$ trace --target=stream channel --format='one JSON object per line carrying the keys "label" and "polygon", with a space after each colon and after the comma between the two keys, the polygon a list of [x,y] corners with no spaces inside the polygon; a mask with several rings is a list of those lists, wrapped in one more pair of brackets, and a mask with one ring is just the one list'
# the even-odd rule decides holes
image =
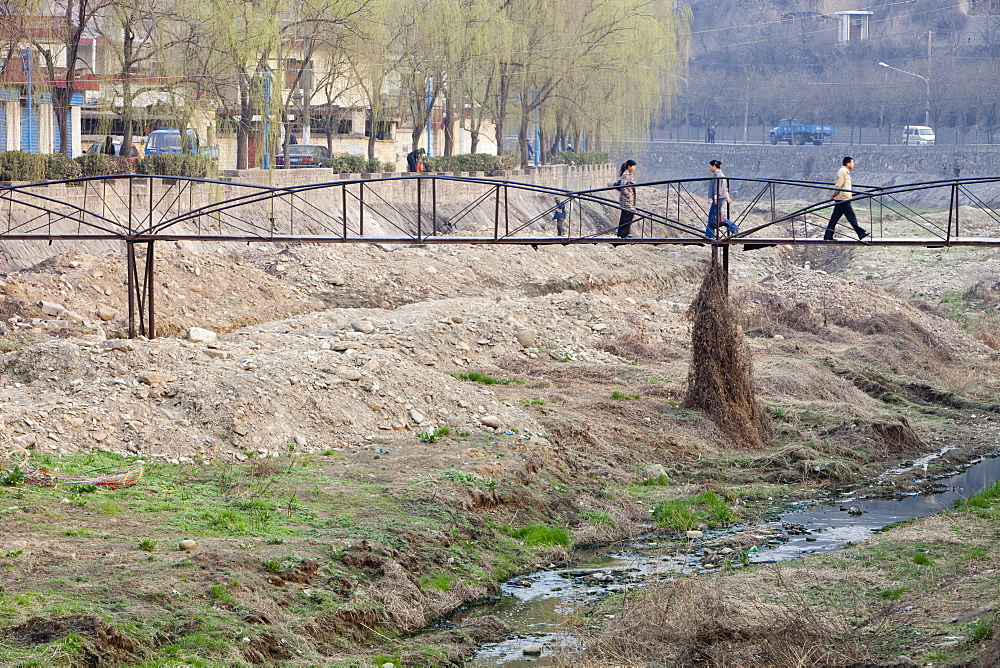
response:
{"label": "stream channel", "polygon": [[[571,566],[545,569],[521,575],[502,584],[500,595],[483,603],[461,609],[450,617],[449,623],[482,615],[497,615],[515,631],[503,641],[482,645],[464,665],[475,668],[500,665],[512,667],[552,665],[547,658],[552,647],[572,645],[574,639],[567,621],[585,613],[609,595],[685,573],[712,573],[723,565],[712,560],[770,563],[833,550],[863,540],[893,523],[934,514],[953,507],[955,499],[967,497],[1000,479],[1000,457],[981,459],[956,475],[930,478],[934,483],[931,492],[888,499],[866,498],[845,487],[830,497],[790,504],[779,514],[760,524],[706,532],[703,538],[688,544],[662,536],[646,536],[630,541],[574,553],[578,560]],[[884,472],[878,480],[907,473],[915,480],[926,479],[926,463],[947,452],[950,447],[910,463],[907,467]],[[757,543],[744,551],[725,547],[706,550],[706,545],[741,531]],[[525,650],[541,649],[541,655],[525,655]]]}

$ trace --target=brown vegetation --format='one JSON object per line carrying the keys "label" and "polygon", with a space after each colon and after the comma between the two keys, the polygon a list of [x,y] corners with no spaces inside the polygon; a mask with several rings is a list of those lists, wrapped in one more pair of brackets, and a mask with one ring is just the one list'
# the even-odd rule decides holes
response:
{"label": "brown vegetation", "polygon": [[738,325],[738,317],[729,296],[728,279],[714,252],[713,259],[698,294],[693,303],[692,356],[684,407],[703,411],[718,424],[728,439],[739,447],[756,449],[763,448],[771,434],[767,418],[757,403],[754,388],[752,361],[742,332]]}

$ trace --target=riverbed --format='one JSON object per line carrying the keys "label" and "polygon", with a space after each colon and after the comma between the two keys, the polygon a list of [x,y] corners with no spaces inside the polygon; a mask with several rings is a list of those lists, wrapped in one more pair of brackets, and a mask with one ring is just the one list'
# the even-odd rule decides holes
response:
{"label": "riverbed", "polygon": [[[651,537],[582,552],[573,566],[545,569],[515,577],[502,585],[502,593],[493,600],[457,613],[456,618],[492,614],[500,617],[516,631],[500,642],[484,644],[466,664],[471,667],[549,665],[552,649],[576,642],[572,630],[576,621],[607,596],[684,573],[705,573],[752,563],[779,562],[837,549],[863,540],[891,524],[938,513],[1000,479],[1000,458],[983,458],[956,474],[929,479],[925,466],[949,448],[884,473],[926,483],[927,492],[888,498],[867,498],[860,489],[841,489],[828,498],[796,503],[758,525],[711,532],[692,542]],[[754,544],[746,549],[724,548],[726,535],[737,534],[754,538]]]}

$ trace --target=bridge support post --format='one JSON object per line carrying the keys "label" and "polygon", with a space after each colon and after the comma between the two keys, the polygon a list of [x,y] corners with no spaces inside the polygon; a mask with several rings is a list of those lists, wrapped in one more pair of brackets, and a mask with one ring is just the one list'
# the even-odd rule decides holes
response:
{"label": "bridge support post", "polygon": [[957,184],[951,186],[950,191],[949,215],[946,242],[950,244],[952,237],[959,237],[959,188]]}
{"label": "bridge support post", "polygon": [[146,241],[146,254],[141,279],[139,273],[135,247],[138,242],[131,240],[126,240],[127,279],[128,293],[128,324],[129,338],[134,338],[138,335],[153,339],[155,335],[154,243],[153,241]]}
{"label": "bridge support post", "polygon": [[[722,271],[722,284],[727,296],[729,292],[729,246],[722,244],[712,244],[712,265],[721,265]],[[720,252],[721,247],[721,264],[719,259]]]}
{"label": "bridge support post", "polygon": [[128,332],[130,340],[136,337],[135,317],[136,313],[136,296],[135,255],[134,242],[130,240],[126,242],[127,283],[128,297]]}

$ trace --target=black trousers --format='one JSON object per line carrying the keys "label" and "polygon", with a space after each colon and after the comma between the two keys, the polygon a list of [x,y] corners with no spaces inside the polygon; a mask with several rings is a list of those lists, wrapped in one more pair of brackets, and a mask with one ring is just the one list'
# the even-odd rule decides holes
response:
{"label": "black trousers", "polygon": [[632,220],[634,219],[635,213],[631,211],[622,210],[617,231],[617,236],[621,238],[625,238],[629,236]]}
{"label": "black trousers", "polygon": [[867,234],[865,230],[859,226],[857,217],[849,201],[835,203],[823,240],[832,240],[834,237],[834,231],[837,223],[841,217],[846,217],[859,238]]}

